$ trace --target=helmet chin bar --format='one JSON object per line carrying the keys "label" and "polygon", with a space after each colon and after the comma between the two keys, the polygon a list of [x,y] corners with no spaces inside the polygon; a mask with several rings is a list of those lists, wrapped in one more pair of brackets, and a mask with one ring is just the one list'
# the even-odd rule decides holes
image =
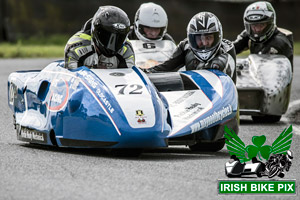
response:
{"label": "helmet chin bar", "polygon": [[208,50],[204,51],[204,49],[201,53],[201,50],[196,50],[193,48],[191,48],[196,58],[202,62],[208,62],[214,58],[214,57],[218,51],[221,45],[221,43],[219,43],[218,47],[215,48],[211,50],[207,51]]}
{"label": "helmet chin bar", "polygon": [[207,60],[211,57],[212,51],[207,51],[209,52],[202,52],[204,53],[197,52],[198,57],[200,57],[202,61],[203,60],[206,61]]}
{"label": "helmet chin bar", "polygon": [[137,36],[139,40],[141,40],[145,42],[158,41],[162,40],[163,36],[164,36],[166,31],[165,32],[165,28],[162,32],[163,33],[160,33],[158,38],[154,39],[150,39],[143,35],[140,30],[141,28],[139,24],[137,22],[134,26],[134,28],[136,35]]}
{"label": "helmet chin bar", "polygon": [[92,46],[94,47],[97,54],[100,55],[102,54],[103,55],[106,57],[111,57],[115,56],[116,53],[112,51],[111,50],[106,48],[102,45],[100,44],[96,45],[93,39],[92,42]]}

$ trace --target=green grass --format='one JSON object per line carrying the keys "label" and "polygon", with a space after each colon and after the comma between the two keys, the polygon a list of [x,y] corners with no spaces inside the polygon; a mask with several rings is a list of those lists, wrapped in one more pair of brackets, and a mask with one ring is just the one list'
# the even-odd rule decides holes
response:
{"label": "green grass", "polygon": [[[64,57],[64,48],[67,41],[70,36],[64,35],[54,35],[49,37],[41,36],[37,36],[26,39],[20,39],[14,43],[0,43],[0,58],[31,58],[42,57],[46,58],[57,57]],[[294,43],[294,55],[300,55],[300,41]],[[246,51],[239,55],[239,57],[244,57],[248,55],[250,51]]]}
{"label": "green grass", "polygon": [[12,43],[0,43],[0,58],[23,58],[46,57],[63,57],[64,55],[64,47],[70,36],[64,35],[59,35],[45,36],[39,35],[41,36],[36,36],[28,38],[22,38],[17,41],[18,42]]}
{"label": "green grass", "polygon": [[64,45],[25,45],[15,44],[3,43],[5,44],[0,44],[0,58],[27,58],[42,57],[46,58],[47,57],[51,58],[52,57],[63,57],[64,55]]}
{"label": "green grass", "polygon": [[294,45],[294,55],[300,55],[300,42],[295,42]]}

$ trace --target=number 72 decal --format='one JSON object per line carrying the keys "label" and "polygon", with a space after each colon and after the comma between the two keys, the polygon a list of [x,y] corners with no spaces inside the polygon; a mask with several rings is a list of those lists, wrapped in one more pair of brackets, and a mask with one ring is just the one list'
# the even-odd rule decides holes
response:
{"label": "number 72 decal", "polygon": [[120,85],[115,85],[115,88],[120,88],[119,93],[117,93],[121,95],[128,94],[142,94],[142,92],[143,86],[138,84],[129,84],[131,85],[126,84],[122,84]]}

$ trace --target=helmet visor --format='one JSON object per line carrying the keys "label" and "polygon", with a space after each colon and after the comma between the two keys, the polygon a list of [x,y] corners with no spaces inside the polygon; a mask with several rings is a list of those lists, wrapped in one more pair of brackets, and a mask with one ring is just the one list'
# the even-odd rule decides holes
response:
{"label": "helmet visor", "polygon": [[272,21],[268,20],[269,21],[255,22],[245,22],[245,26],[247,31],[251,36],[256,38],[261,37],[267,35],[268,32],[273,28],[273,24]]}
{"label": "helmet visor", "polygon": [[167,27],[151,27],[143,25],[139,25],[139,29],[138,31],[146,38],[152,40],[157,40],[162,38],[164,34],[165,28]]}
{"label": "helmet visor", "polygon": [[189,34],[188,36],[189,42],[192,48],[197,51],[209,51],[215,48],[219,45],[220,41],[220,33],[218,32],[213,32],[215,33],[211,33],[199,34],[200,33],[193,34]]}
{"label": "helmet visor", "polygon": [[114,54],[116,54],[118,50],[120,50],[122,47],[126,39],[127,35],[126,33],[118,33],[110,32],[104,29],[102,29],[98,31],[94,31],[93,35],[94,39],[94,41],[97,47],[102,47],[110,51]]}

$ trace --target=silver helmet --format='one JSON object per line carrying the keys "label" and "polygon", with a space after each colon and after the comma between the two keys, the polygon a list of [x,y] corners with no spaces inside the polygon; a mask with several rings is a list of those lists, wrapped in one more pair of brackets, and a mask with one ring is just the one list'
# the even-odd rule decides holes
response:
{"label": "silver helmet", "polygon": [[[274,9],[271,4],[271,3],[264,1],[260,1],[251,4],[247,7],[244,13],[244,25],[248,35],[251,40],[255,42],[263,42],[269,39],[273,34],[275,30],[276,26],[276,14]],[[260,25],[262,26],[261,30],[257,31],[253,28]]]}
{"label": "silver helmet", "polygon": [[220,22],[218,18],[213,14],[209,12],[201,12],[192,17],[187,27],[187,36],[189,44],[195,56],[202,61],[206,62],[212,59],[219,49],[220,48],[223,37],[222,27]]}

